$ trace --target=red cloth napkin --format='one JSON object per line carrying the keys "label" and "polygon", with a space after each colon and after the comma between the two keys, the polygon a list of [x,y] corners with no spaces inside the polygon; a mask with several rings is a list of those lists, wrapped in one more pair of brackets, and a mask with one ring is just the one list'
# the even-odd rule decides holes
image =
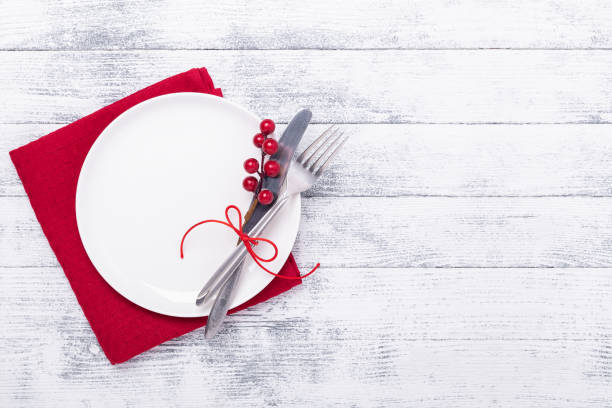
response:
{"label": "red cloth napkin", "polygon": [[[75,213],[75,198],[77,182],[82,164],[92,144],[107,125],[127,109],[147,99],[165,94],[179,92],[200,92],[222,96],[221,90],[215,87],[205,67],[187,71],[154,84],[26,145],[11,151],[10,155],[23,184],[39,223],[68,279],[80,305],[108,359],[114,364],[123,362],[161,343],[205,325],[206,318],[176,318],[155,313],[135,305],[115,291],[104,281],[88,258],[79,236]],[[232,313],[264,301],[298,285],[302,281],[275,278],[266,288],[252,299],[230,311]],[[299,271],[291,254],[279,273],[288,276],[299,276]]]}

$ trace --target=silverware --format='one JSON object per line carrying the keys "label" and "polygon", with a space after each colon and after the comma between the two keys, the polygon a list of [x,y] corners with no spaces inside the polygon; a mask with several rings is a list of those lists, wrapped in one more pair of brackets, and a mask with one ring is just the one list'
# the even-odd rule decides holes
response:
{"label": "silverware", "polygon": [[[283,193],[272,207],[251,230],[251,235],[259,235],[290,198],[294,195],[310,189],[349,137],[343,137],[343,133],[332,126],[328,129],[311,144],[296,160],[292,160],[288,173],[286,187]],[[209,315],[204,336],[209,339],[214,336],[221,326],[229,307],[232,290],[235,283],[239,278],[247,251],[244,245],[239,245],[224,263],[231,267],[223,271],[224,276],[230,274],[229,291],[223,288]],[[241,267],[238,272],[232,274],[233,267]]]}
{"label": "silverware", "polygon": [[[274,178],[265,178],[263,187],[271,191],[277,197],[286,178],[288,166],[301,139],[310,121],[312,114],[310,110],[305,109],[298,112],[289,123],[279,140],[279,147],[277,153],[271,158],[278,162],[280,166],[280,172],[278,176]],[[207,299],[212,297],[216,291],[220,289],[227,280],[229,276],[222,280],[220,272],[230,267],[226,260],[217,270],[203,287],[196,298],[196,305],[200,305]],[[243,226],[243,231],[250,234],[253,227],[271,207],[270,205],[265,206],[257,203],[249,218]],[[235,266],[233,270],[238,269]]]}

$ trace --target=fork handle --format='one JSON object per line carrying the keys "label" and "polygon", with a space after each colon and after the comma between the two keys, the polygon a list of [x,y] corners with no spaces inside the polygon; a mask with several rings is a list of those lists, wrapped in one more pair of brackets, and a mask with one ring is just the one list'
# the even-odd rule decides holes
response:
{"label": "fork handle", "polygon": [[[230,254],[226,259],[218,268],[212,276],[203,287],[196,298],[196,305],[200,305],[214,294],[226,283],[230,276],[238,270],[242,263],[248,252],[244,244],[240,243]],[[257,224],[249,231],[249,235],[256,236],[260,234],[274,217],[284,206],[291,196],[289,195],[282,195],[277,201],[265,214]]]}

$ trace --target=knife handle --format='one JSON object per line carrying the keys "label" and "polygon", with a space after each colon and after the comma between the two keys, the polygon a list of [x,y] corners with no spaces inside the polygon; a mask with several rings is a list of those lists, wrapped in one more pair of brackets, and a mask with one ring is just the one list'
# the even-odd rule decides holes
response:
{"label": "knife handle", "polygon": [[248,252],[243,244],[239,244],[234,250],[219,267],[203,287],[196,298],[196,305],[200,305],[218,291],[221,286],[222,286],[241,263]]}
{"label": "knife handle", "polygon": [[205,331],[205,338],[209,339],[215,336],[219,329],[220,329],[230,307],[233,290],[242,273],[242,269],[243,261],[238,266],[234,273],[232,273],[220,290],[217,298],[216,299],[208,316]]}
{"label": "knife handle", "polygon": [[[196,299],[196,305],[200,305],[206,300],[216,293],[223,285],[237,268],[241,266],[241,264],[248,252],[244,244],[241,244],[236,247],[205,284],[199,293]],[[290,196],[284,195],[278,199],[276,203],[266,213],[256,225],[252,229],[248,234],[252,236],[257,236],[262,233],[265,228],[278,212],[284,207]]]}

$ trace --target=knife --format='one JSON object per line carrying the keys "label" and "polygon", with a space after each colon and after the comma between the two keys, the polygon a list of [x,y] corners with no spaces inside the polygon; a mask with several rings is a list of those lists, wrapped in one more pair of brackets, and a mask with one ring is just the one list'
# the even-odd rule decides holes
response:
{"label": "knife", "polygon": [[[270,189],[275,195],[275,200],[285,179],[287,170],[295,149],[301,138],[309,122],[312,115],[309,110],[302,110],[291,120],[279,141],[279,148],[273,158],[279,162],[280,169],[279,174],[276,178],[264,178],[264,187]],[[220,265],[212,276],[203,287],[196,298],[196,305],[200,305],[216,293],[230,276],[229,272],[236,268],[235,262],[234,258],[229,257]],[[255,197],[245,218],[246,220],[242,230],[249,234],[253,227],[260,221],[263,216],[273,205],[264,206],[259,204]]]}
{"label": "knife", "polygon": [[[273,192],[276,200],[285,181],[290,163],[297,147],[310,121],[312,114],[309,110],[305,109],[296,114],[290,122],[279,140],[279,150],[270,158],[279,162],[280,168],[279,176],[272,178],[268,177],[264,179],[263,187]],[[205,331],[205,338],[211,338],[219,329],[229,308],[232,293],[236,283],[240,278],[243,262],[240,262],[228,276],[223,284],[223,276],[212,277],[199,294],[195,304],[201,304],[207,298],[214,294],[216,288],[222,285],[219,290],[219,294],[209,314]],[[274,204],[263,206],[254,200],[255,206],[243,227],[243,231],[248,233]],[[225,269],[221,268],[217,271]]]}

